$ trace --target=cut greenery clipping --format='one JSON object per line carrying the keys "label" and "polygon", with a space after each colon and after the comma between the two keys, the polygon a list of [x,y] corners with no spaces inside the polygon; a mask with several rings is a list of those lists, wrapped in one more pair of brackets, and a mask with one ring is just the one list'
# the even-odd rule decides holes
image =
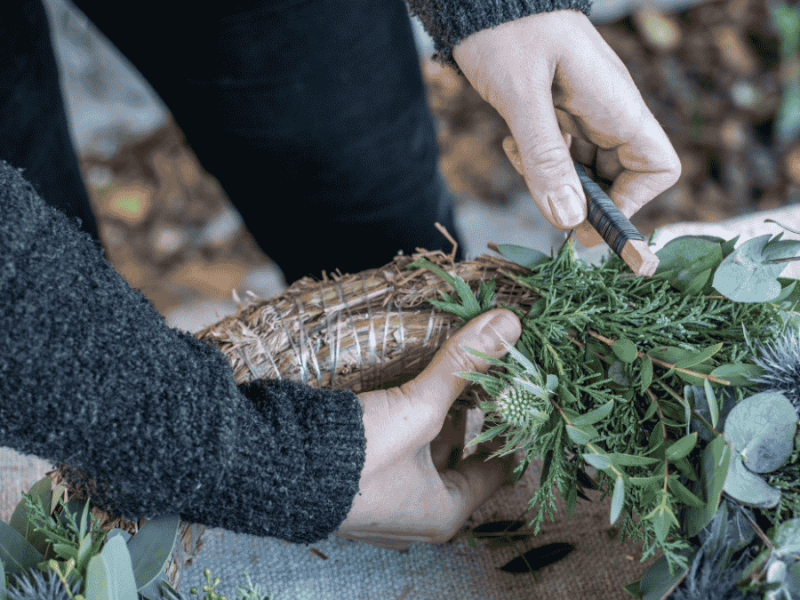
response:
{"label": "cut greenery clipping", "polygon": [[[781,240],[781,234],[763,236],[741,243],[705,235],[676,238],[657,253],[661,263],[654,277],[635,277],[618,256],[607,257],[599,267],[576,259],[572,241],[567,241],[554,258],[520,246],[497,246],[506,258],[529,269],[527,276],[503,273],[540,296],[526,315],[517,307],[500,305],[493,298],[494,281],[483,282],[475,294],[467,284],[421,257],[408,267],[433,270],[453,287],[458,298],[445,294],[430,303],[467,321],[492,308],[509,308],[522,320],[522,336],[502,361],[466,348],[494,365],[488,374],[461,372],[460,376],[482,385],[492,399],[478,403],[486,414],[485,429],[470,445],[503,436],[504,446],[491,457],[517,452],[523,456],[515,471],[520,479],[532,458],[543,460],[540,486],[529,502],[535,536],[547,512],[554,517],[556,486],[571,517],[586,486],[612,496],[610,522],[619,524],[620,536],[644,540],[642,562],[660,548],[664,555],[637,581],[623,587],[633,598],[726,599],[800,600],[800,436],[796,435],[800,403],[800,282],[779,275],[800,251],[800,241]],[[598,470],[596,483],[584,472],[587,464]]]}
{"label": "cut greenery clipping", "polygon": [[[45,477],[32,487],[28,494],[24,493],[9,523],[0,522],[0,600],[198,600],[227,600],[213,590],[220,584],[220,577],[212,579],[208,568],[204,572],[207,582],[202,587],[203,596],[195,587],[190,588],[190,596],[173,589],[167,580],[165,568],[175,545],[180,523],[179,515],[169,515],[147,521],[134,536],[121,529],[101,530],[98,522],[90,512],[90,499],[85,502],[73,497],[66,504],[60,495],[66,491],[62,485],[51,491],[51,477]],[[248,587],[238,586],[237,600],[273,600],[243,573]]]}

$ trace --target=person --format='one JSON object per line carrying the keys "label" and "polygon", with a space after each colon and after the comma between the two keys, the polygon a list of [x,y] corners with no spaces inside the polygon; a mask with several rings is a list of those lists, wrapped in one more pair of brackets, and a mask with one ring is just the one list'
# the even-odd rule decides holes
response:
{"label": "person", "polygon": [[[472,320],[447,341],[419,377],[398,388],[357,394],[347,390],[316,389],[286,380],[265,380],[237,386],[222,352],[188,333],[170,327],[138,290],[131,289],[106,261],[69,137],[41,0],[20,0],[0,7],[0,330],[0,443],[20,452],[70,464],[99,484],[93,504],[130,520],[176,513],[189,522],[307,544],[334,534],[390,548],[447,540],[508,475],[508,458],[487,460],[485,450],[446,469],[447,447],[460,443],[445,414],[466,382],[454,373],[489,367],[461,349],[464,345],[501,358],[520,335],[520,321],[508,310],[493,310]],[[440,248],[436,220],[454,232],[452,198],[438,172],[435,130],[428,108],[405,4],[399,0],[232,0],[205,6],[144,0],[134,4],[74,1],[141,71],[164,100],[204,168],[219,180],[262,249],[281,266],[288,281],[322,269],[354,272],[386,263],[399,250]],[[623,65],[589,21],[590,1],[408,0],[408,6],[436,41],[435,60],[454,68],[504,117],[521,151],[526,182],[540,210],[555,227],[575,230],[584,246],[601,240],[586,222],[586,201],[569,156],[591,164],[614,183],[607,193],[628,217],[678,180],[680,160]]]}

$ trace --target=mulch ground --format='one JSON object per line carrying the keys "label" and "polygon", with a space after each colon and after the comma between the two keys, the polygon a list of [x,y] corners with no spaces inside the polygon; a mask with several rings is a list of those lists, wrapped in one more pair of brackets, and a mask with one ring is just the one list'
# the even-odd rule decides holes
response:
{"label": "mulch ground", "polygon": [[[682,175],[678,183],[645,206],[631,221],[646,235],[658,226],[681,221],[715,222],[750,212],[800,202],[800,135],[785,144],[775,137],[775,122],[792,68],[782,57],[779,30],[773,26],[766,0],[718,0],[667,15],[644,9],[618,22],[597,26],[598,31],[627,66],[645,101],[666,132],[682,161]],[[187,289],[221,263],[235,274],[269,262],[244,227],[221,243],[207,242],[199,233],[229,202],[215,180],[203,172],[175,126],[170,124],[144,140],[127,145],[109,160],[83,156],[82,162],[110,262],[133,287],[140,288],[162,314],[186,298],[176,280]],[[508,204],[515,195],[528,189],[506,158],[500,142],[510,133],[501,116],[454,72],[428,60],[421,63],[432,111],[437,121],[441,170],[456,195],[500,206]],[[220,293],[229,298],[228,280],[219,283]]]}

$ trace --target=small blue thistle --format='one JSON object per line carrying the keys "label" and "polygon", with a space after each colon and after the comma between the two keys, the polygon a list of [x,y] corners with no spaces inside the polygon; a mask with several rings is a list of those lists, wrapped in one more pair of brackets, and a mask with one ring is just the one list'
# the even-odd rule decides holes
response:
{"label": "small blue thistle", "polygon": [[761,596],[753,591],[745,592],[735,587],[745,563],[753,558],[746,550],[733,565],[728,566],[728,559],[723,547],[712,548],[702,547],[695,557],[691,567],[683,581],[670,597],[670,600],[759,600]]}
{"label": "small blue thistle", "polygon": [[[37,569],[28,572],[29,577],[17,575],[15,582],[19,587],[8,586],[7,593],[8,600],[72,600],[70,595],[55,571],[47,570],[47,581],[44,572]],[[73,596],[80,592],[81,580],[76,578],[71,584],[71,591]]]}
{"label": "small blue thistle", "polygon": [[800,414],[800,330],[791,328],[781,337],[766,345],[759,345],[760,358],[754,358],[754,362],[764,370],[763,374],[753,381],[759,385],[759,392],[773,391],[783,393]]}

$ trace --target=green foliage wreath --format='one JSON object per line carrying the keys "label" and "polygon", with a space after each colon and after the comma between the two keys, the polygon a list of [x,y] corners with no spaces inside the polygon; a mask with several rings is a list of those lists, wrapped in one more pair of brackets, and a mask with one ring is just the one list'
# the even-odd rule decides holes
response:
{"label": "green foliage wreath", "polygon": [[[449,282],[459,296],[428,301],[467,320],[494,307],[512,309],[522,321],[522,336],[503,361],[466,349],[497,366],[487,374],[469,372],[460,375],[483,386],[492,399],[480,402],[488,427],[471,445],[504,435],[504,447],[491,456],[520,452],[523,457],[516,470],[520,478],[533,458],[543,460],[540,486],[529,503],[536,535],[547,512],[554,517],[556,487],[571,516],[585,485],[612,495],[610,523],[622,519],[619,536],[644,540],[643,561],[660,547],[664,554],[640,580],[624,587],[634,598],[662,599],[675,590],[677,598],[729,598],[800,599],[800,436],[796,436],[800,401],[800,281],[778,276],[800,250],[800,241],[781,240],[782,235],[757,237],[735,248],[735,241],[706,236],[680,237],[659,250],[660,267],[652,278],[633,276],[618,256],[607,258],[597,267],[576,259],[573,242],[567,241],[554,258],[519,246],[498,246],[503,256],[531,270],[524,276],[507,275],[540,296],[526,315],[518,307],[497,305],[493,297],[493,281],[482,285],[476,296],[466,284],[421,257],[408,267],[431,269]],[[587,464],[597,468],[597,482],[584,472]],[[765,534],[757,521],[772,524]],[[739,561],[731,567],[732,554],[740,553]]]}

